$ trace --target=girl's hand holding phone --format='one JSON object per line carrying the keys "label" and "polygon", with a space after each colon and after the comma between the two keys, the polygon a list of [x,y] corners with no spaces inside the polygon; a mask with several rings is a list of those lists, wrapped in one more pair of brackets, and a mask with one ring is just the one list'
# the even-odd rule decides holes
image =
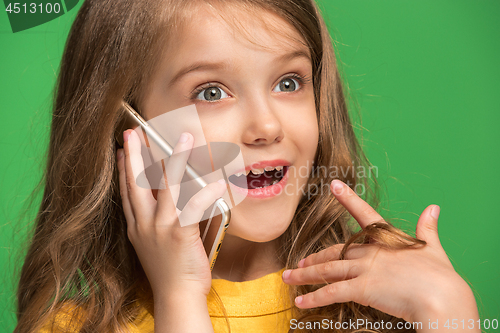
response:
{"label": "girl's hand holding phone", "polygon": [[[181,213],[176,206],[179,195],[180,185],[186,166],[188,154],[182,154],[186,159],[170,159],[165,168],[166,173],[165,177],[173,186],[166,184],[165,189],[159,189],[155,200],[151,190],[139,187],[136,183],[137,170],[144,170],[139,137],[133,130],[126,130],[124,134],[124,149],[118,151],[118,164],[122,202],[127,224],[128,236],[135,249],[152,288],[155,304],[155,314],[159,304],[169,308],[169,304],[184,303],[190,299],[190,312],[192,317],[194,302],[199,301],[200,307],[206,306],[206,299],[211,287],[211,271],[201,239],[198,222],[181,227],[177,215],[181,214],[194,222],[200,221],[204,211],[226,191],[226,185],[218,182],[207,185],[189,200]],[[184,132],[174,149],[174,153],[191,149],[194,142],[192,135]],[[206,316],[210,322],[207,309]]]}
{"label": "girl's hand holding phone", "polygon": [[[448,330],[443,326],[448,319],[450,324],[454,318],[459,322],[463,319],[467,328],[468,323],[479,319],[475,298],[468,284],[457,274],[442,247],[438,236],[437,221],[439,214],[439,206],[428,206],[419,218],[416,229],[416,237],[427,242],[425,246],[400,250],[389,250],[374,244],[354,244],[349,247],[345,255],[345,260],[338,260],[344,244],[339,244],[309,256],[299,262],[298,269],[285,271],[283,275],[284,282],[293,285],[329,284],[313,292],[297,297],[295,301],[298,308],[313,308],[331,304],[351,301],[377,309],[410,322],[422,322],[422,331],[438,332]],[[332,192],[363,229],[373,222],[383,222],[382,217],[350,188],[339,180],[334,180],[330,187]],[[439,320],[439,329],[429,329],[429,320],[434,321]],[[472,331],[480,331],[476,325]]]}

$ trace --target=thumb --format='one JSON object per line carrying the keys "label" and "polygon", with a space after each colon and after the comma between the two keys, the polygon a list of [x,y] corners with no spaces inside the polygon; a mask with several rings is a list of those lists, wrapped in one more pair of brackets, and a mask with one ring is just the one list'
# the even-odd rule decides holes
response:
{"label": "thumb", "polygon": [[440,212],[440,207],[437,205],[429,205],[423,212],[420,216],[416,228],[416,238],[426,241],[430,245],[439,245],[440,247],[440,242],[438,234],[438,220]]}

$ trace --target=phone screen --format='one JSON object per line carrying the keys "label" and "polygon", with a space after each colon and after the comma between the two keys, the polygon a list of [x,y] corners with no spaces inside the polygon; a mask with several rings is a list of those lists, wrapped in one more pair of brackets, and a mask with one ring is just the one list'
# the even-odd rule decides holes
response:
{"label": "phone screen", "polygon": [[[221,227],[222,220],[222,216],[218,215],[213,217],[211,222],[207,229],[208,220],[200,221],[200,236],[203,241],[203,245],[208,258],[212,249],[217,241],[217,234]],[[219,238],[219,243],[215,245],[219,246],[221,243]],[[215,248],[215,253],[217,253],[219,249]]]}

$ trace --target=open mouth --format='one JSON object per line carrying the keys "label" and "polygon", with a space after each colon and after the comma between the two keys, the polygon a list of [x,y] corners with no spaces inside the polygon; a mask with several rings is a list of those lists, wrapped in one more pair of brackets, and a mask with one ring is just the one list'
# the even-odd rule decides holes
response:
{"label": "open mouth", "polygon": [[236,186],[250,190],[263,188],[274,185],[278,183],[282,180],[288,169],[288,166],[280,166],[272,167],[268,166],[262,169],[254,169],[244,172],[239,173],[232,175],[227,179]]}

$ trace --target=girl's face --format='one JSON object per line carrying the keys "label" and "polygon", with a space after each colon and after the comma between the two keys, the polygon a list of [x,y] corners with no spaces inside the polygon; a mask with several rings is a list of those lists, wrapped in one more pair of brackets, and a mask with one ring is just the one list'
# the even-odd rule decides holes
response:
{"label": "girl's face", "polygon": [[239,145],[246,167],[252,167],[254,163],[265,162],[259,167],[281,165],[288,166],[286,178],[280,185],[285,186],[278,195],[264,197],[248,196],[232,210],[232,217],[228,234],[256,242],[266,242],[278,238],[288,227],[301,197],[311,169],[318,142],[318,129],[312,81],[312,67],[308,48],[299,34],[289,23],[276,15],[263,11],[259,14],[265,25],[244,11],[233,10],[230,16],[241,28],[236,29],[214,14],[213,8],[201,4],[190,20],[181,30],[179,34],[171,38],[160,67],[144,100],[143,111],[147,120],[166,112],[195,103],[207,142],[231,142]]}

